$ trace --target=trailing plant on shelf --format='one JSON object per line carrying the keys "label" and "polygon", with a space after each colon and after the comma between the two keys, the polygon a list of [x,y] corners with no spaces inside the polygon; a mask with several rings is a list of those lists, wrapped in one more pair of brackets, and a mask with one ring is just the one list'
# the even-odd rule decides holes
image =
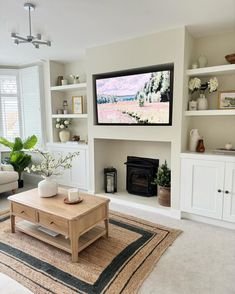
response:
{"label": "trailing plant on shelf", "polygon": [[29,150],[33,149],[37,142],[37,137],[35,135],[28,137],[26,140],[22,141],[22,139],[18,137],[15,138],[14,142],[11,142],[6,139],[2,137],[0,137],[0,144],[1,144],[7,147],[11,150],[9,159],[6,161],[14,167],[14,170],[18,172],[19,176],[19,187],[23,187],[22,173],[27,166],[31,163],[31,155],[30,155],[24,152],[27,150]]}

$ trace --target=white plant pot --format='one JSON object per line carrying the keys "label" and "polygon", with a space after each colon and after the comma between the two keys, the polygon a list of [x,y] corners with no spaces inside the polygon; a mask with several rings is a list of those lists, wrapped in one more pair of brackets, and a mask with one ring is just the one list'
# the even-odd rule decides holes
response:
{"label": "white plant pot", "polygon": [[65,143],[65,142],[69,141],[70,137],[70,131],[68,130],[63,130],[59,132],[59,137],[61,142]]}
{"label": "white plant pot", "polygon": [[58,186],[57,182],[49,177],[46,178],[38,183],[38,192],[40,197],[50,197],[55,196],[58,192]]}
{"label": "white plant pot", "polygon": [[207,110],[208,108],[208,101],[204,94],[200,94],[200,96],[197,100],[198,104],[198,110]]}

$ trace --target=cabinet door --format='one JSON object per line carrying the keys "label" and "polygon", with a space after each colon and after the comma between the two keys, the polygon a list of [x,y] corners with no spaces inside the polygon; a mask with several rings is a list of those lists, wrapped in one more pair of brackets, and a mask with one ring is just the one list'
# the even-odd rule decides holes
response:
{"label": "cabinet door", "polygon": [[79,150],[79,155],[73,159],[71,173],[71,180],[72,186],[82,189],[87,190],[87,158],[86,154],[87,154],[86,150]]}
{"label": "cabinet door", "polygon": [[[55,179],[58,184],[67,186],[71,186],[71,170],[69,169],[65,170],[61,168],[60,168],[56,171],[61,174],[55,176]],[[60,158],[59,157],[67,155],[67,152],[64,152],[62,148],[55,148],[51,149],[48,149],[55,158],[56,159]]]}
{"label": "cabinet door", "polygon": [[182,159],[181,164],[181,186],[182,208],[183,211],[214,218],[221,219],[222,217],[223,193],[224,172],[225,166],[223,162],[215,161],[204,160],[186,159]]}
{"label": "cabinet door", "polygon": [[235,163],[231,163],[229,162],[227,163],[226,164],[225,177],[224,196],[224,201],[223,218],[224,220],[229,221],[235,222]]}

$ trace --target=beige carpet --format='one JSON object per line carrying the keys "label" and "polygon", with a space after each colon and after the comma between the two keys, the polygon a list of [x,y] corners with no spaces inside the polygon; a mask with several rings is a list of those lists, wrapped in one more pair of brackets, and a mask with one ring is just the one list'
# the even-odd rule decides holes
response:
{"label": "beige carpet", "polygon": [[111,213],[110,218],[110,238],[101,238],[79,254],[79,263],[71,263],[71,258],[69,254],[19,232],[15,234],[10,234],[10,223],[9,219],[1,222],[0,235],[0,271],[8,275],[28,288],[34,293],[42,294],[47,293],[69,294],[76,293],[135,293],[161,256],[177,237],[181,231],[161,226],[132,217],[115,213]]}

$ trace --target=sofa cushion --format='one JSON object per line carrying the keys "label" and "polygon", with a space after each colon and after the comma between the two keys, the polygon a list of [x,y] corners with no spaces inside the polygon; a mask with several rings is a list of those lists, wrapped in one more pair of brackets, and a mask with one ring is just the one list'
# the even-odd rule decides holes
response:
{"label": "sofa cushion", "polygon": [[17,181],[19,177],[18,178],[18,173],[14,171],[0,171],[0,185],[9,183]]}
{"label": "sofa cushion", "polygon": [[14,171],[14,169],[12,165],[8,164],[1,164],[0,166],[0,170],[5,171]]}

